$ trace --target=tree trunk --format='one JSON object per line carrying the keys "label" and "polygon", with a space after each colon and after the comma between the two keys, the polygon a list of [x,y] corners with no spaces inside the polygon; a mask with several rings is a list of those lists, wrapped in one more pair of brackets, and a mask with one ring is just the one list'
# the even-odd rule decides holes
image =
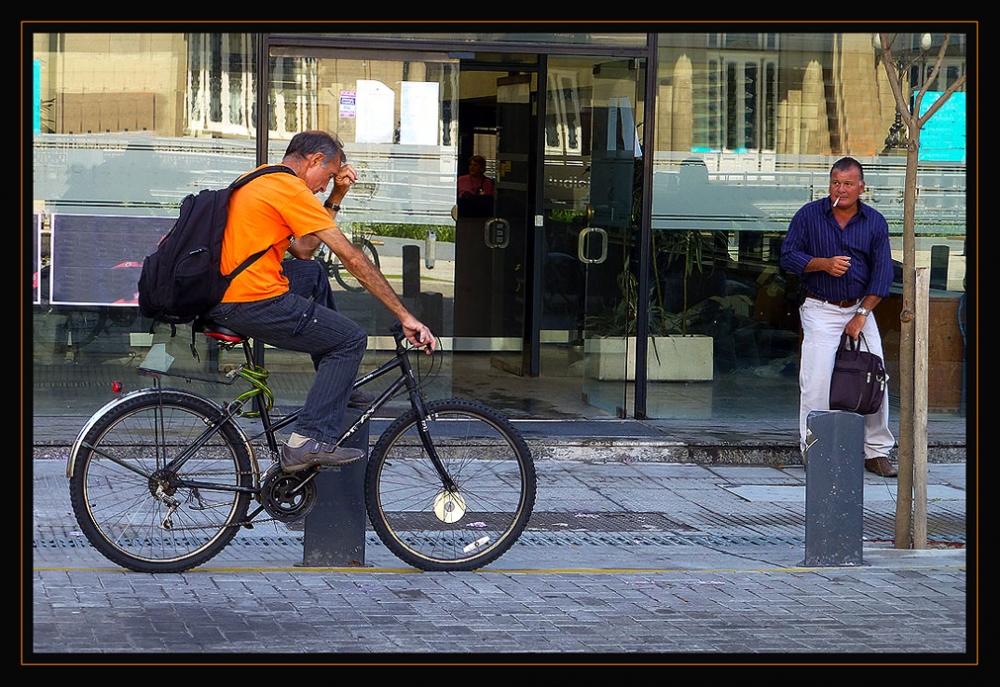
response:
{"label": "tree trunk", "polygon": [[920,129],[911,126],[908,137],[907,158],[904,184],[902,302],[900,317],[900,342],[899,359],[900,381],[900,403],[899,458],[894,546],[898,549],[907,549],[911,547],[911,523],[914,449],[917,441],[926,441],[926,434],[923,438],[915,436],[914,408],[915,386],[914,374],[916,357],[915,339],[916,285],[915,242],[915,211]]}
{"label": "tree trunk", "polygon": [[[934,82],[940,70],[950,39],[950,33],[945,35],[932,70],[914,100],[913,112],[904,94],[900,77],[903,69],[897,72],[891,51],[896,35],[879,34],[881,58],[897,107],[908,133],[907,158],[904,186],[903,247],[903,299],[900,317],[901,322],[899,359],[900,397],[899,457],[896,510],[895,549],[906,549],[912,547],[911,528],[912,517],[914,452],[917,442],[926,445],[926,423],[921,423],[919,437],[917,431],[915,400],[916,331],[915,320],[916,306],[915,215],[920,134],[922,126],[948,99],[952,93],[965,85],[965,75],[960,76],[920,117],[920,104],[929,84]],[[926,386],[926,375],[920,382]]]}

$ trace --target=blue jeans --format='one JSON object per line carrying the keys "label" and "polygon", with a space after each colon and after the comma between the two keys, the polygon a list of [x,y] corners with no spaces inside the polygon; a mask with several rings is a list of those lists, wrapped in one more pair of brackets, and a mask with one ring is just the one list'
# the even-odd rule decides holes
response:
{"label": "blue jeans", "polygon": [[325,268],[316,260],[289,259],[282,262],[282,271],[289,280],[289,288],[291,292],[312,300],[333,310],[339,310]]}
{"label": "blue jeans", "polygon": [[281,349],[310,353],[317,374],[293,430],[298,434],[325,442],[335,443],[339,437],[347,402],[362,359],[367,348],[367,333],[360,325],[338,312],[325,272],[319,263],[309,260],[292,260],[281,263],[290,283],[288,293],[260,301],[241,303],[222,303],[207,313],[211,319],[243,335]]}

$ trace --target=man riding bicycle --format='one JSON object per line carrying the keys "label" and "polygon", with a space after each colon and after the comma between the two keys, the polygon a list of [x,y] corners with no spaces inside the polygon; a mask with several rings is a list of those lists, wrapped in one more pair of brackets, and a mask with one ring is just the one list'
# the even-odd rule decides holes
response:
{"label": "man riding bicycle", "polygon": [[[431,354],[438,344],[431,330],[407,310],[387,280],[338,227],[335,220],[341,204],[358,173],[347,163],[341,141],[324,131],[306,131],[293,136],[280,163],[295,173],[266,175],[232,193],[222,250],[222,273],[230,272],[249,255],[268,247],[268,252],[235,278],[220,304],[207,313],[210,319],[243,335],[283,349],[310,353],[317,373],[292,434],[281,452],[281,467],[288,472],[296,472],[315,465],[342,465],[362,458],[364,451],[336,446],[349,396],[367,345],[367,334],[361,326],[329,305],[318,301],[302,279],[311,279],[310,270],[301,270],[294,260],[282,265],[286,251],[299,260],[310,260],[322,241],[337,256],[346,269],[401,322],[407,341]],[[333,188],[324,203],[317,196],[333,181]]]}

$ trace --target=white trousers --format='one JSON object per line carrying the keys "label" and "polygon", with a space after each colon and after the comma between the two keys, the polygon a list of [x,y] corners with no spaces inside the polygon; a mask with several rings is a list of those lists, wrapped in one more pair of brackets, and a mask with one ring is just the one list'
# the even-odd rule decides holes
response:
{"label": "white trousers", "polygon": [[[807,417],[810,412],[829,410],[829,398],[830,382],[835,362],[836,352],[847,324],[856,313],[856,306],[844,308],[812,298],[806,298],[799,310],[803,334],[799,375],[800,389],[800,448],[804,452],[806,448]],[[896,442],[888,426],[889,401],[887,384],[884,401],[879,412],[864,416],[865,433],[864,452],[866,459],[887,456]],[[875,314],[871,312],[862,330],[868,349],[884,359],[881,339],[875,319]]]}

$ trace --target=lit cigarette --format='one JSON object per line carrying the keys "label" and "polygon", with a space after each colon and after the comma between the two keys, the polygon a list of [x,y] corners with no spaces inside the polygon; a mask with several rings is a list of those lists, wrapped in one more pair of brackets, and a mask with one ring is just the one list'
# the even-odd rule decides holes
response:
{"label": "lit cigarette", "polygon": [[838,205],[840,198],[838,197],[836,198],[835,198],[833,202],[832,207],[836,207]]}

